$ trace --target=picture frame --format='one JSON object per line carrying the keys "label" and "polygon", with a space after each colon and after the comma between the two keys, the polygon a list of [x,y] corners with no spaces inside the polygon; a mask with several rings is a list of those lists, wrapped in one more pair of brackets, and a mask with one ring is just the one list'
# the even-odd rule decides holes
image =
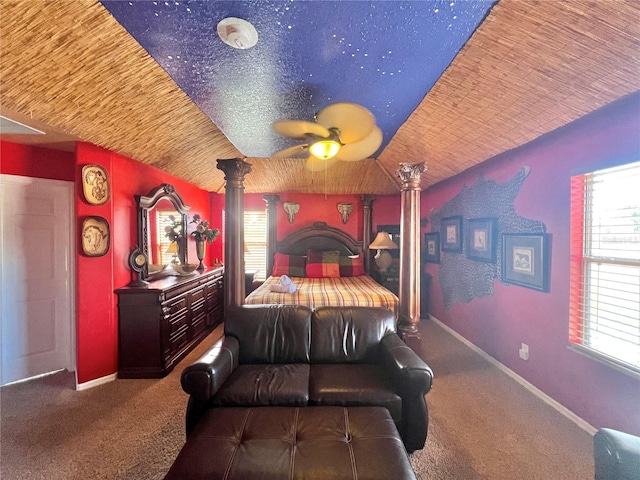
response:
{"label": "picture frame", "polygon": [[540,291],[547,292],[549,287],[549,267],[548,236],[543,233],[502,233],[502,282],[513,284]]}
{"label": "picture frame", "polygon": [[498,224],[497,218],[489,217],[481,218],[469,219],[467,223],[466,242],[466,257],[472,260],[490,263],[496,263],[496,251]]}
{"label": "picture frame", "polygon": [[97,257],[105,255],[108,251],[110,246],[110,230],[108,222],[105,218],[98,216],[88,216],[83,221],[81,235],[82,250],[85,255],[91,257]]}
{"label": "picture frame", "polygon": [[442,218],[440,231],[441,235],[441,247],[442,251],[455,252],[462,252],[462,216],[452,216],[448,217]]}
{"label": "picture frame", "polygon": [[431,263],[440,263],[440,236],[438,232],[433,232],[429,233],[424,233],[424,240],[423,261]]}
{"label": "picture frame", "polygon": [[82,171],[82,177],[83,193],[87,202],[92,205],[103,205],[110,199],[110,188],[108,175],[106,171],[102,166],[95,164],[88,164],[83,166]]}

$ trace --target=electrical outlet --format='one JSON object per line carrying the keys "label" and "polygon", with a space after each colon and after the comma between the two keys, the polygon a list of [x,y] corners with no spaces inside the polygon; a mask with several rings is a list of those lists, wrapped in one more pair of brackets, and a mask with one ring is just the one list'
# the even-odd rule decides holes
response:
{"label": "electrical outlet", "polygon": [[526,343],[522,343],[520,348],[519,351],[519,357],[524,360],[527,361],[529,358],[529,347]]}

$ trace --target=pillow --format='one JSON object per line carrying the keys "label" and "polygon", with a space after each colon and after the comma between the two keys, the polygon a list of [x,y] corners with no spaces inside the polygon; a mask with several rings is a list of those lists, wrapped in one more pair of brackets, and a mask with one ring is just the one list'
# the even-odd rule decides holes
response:
{"label": "pillow", "polygon": [[284,275],[298,277],[305,277],[305,272],[306,258],[302,256],[287,255],[276,252],[274,256],[274,265],[273,267],[272,276],[277,277]]}
{"label": "pillow", "polygon": [[358,255],[352,256],[339,256],[339,268],[341,277],[349,277],[365,275],[364,262],[362,254]]}
{"label": "pillow", "polygon": [[325,251],[309,250],[307,253],[306,276],[310,278],[336,278],[340,277],[340,272],[339,261],[340,255],[339,251]]}

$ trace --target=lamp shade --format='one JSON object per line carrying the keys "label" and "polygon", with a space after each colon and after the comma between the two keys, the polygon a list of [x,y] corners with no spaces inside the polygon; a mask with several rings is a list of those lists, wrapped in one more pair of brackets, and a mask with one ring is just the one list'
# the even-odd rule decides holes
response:
{"label": "lamp shade", "polygon": [[174,241],[170,243],[165,253],[169,253],[174,254],[178,253],[178,245],[176,241]]}
{"label": "lamp shade", "polygon": [[370,249],[376,249],[380,250],[387,249],[396,249],[399,247],[391,239],[390,235],[386,232],[378,232],[376,237],[372,243],[369,246]]}

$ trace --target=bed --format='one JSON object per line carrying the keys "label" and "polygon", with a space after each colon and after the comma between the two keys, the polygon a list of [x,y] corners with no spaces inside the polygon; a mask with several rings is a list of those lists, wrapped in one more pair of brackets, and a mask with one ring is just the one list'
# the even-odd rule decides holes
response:
{"label": "bed", "polygon": [[[313,309],[322,306],[370,306],[386,308],[398,314],[398,297],[378,283],[365,273],[362,243],[357,241],[343,231],[329,226],[323,222],[317,222],[310,227],[304,228],[292,234],[278,244],[272,273],[263,284],[246,297],[245,304],[294,304],[305,305]],[[272,291],[272,285],[278,285],[282,275],[287,275],[296,287],[294,293],[281,293]],[[338,262],[337,273],[335,265],[336,258]]]}
{"label": "bed", "polygon": [[313,309],[323,306],[370,306],[381,307],[391,310],[397,315],[398,311],[398,298],[391,292],[380,285],[368,275],[354,277],[338,278],[318,278],[290,277],[296,288],[295,293],[279,293],[271,291],[271,285],[279,283],[279,277],[270,276],[264,283],[250,294],[245,300],[245,304],[294,304],[305,305]]}

